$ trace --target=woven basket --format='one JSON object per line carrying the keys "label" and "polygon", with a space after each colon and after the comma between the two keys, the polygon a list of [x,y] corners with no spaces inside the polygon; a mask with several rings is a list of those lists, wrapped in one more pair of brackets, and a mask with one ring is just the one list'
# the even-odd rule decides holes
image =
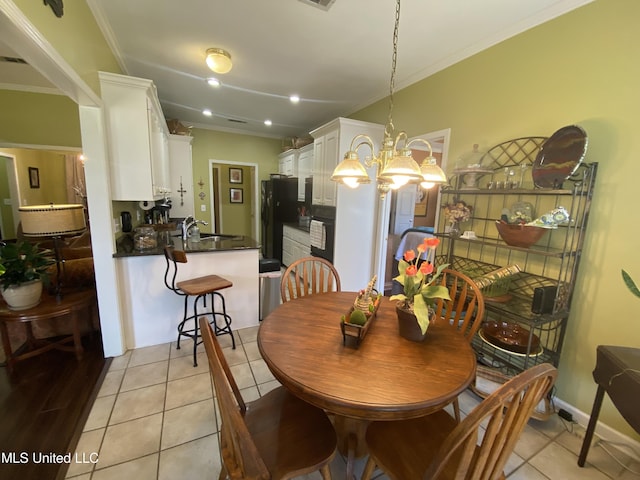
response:
{"label": "woven basket", "polygon": [[540,240],[544,236],[547,231],[547,229],[535,226],[531,226],[516,224],[508,224],[500,221],[496,221],[496,227],[501,237],[508,245],[526,248],[528,248]]}

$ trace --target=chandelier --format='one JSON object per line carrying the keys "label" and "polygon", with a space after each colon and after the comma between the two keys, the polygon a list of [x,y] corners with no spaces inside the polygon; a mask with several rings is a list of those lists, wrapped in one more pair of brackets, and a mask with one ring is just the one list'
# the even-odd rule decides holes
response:
{"label": "chandelier", "polygon": [[[446,175],[437,164],[433,154],[431,144],[426,140],[418,138],[410,141],[405,132],[401,131],[394,137],[395,130],[392,119],[393,101],[396,68],[398,33],[400,14],[400,0],[396,1],[395,25],[393,35],[393,50],[389,94],[389,111],[381,150],[375,156],[373,140],[368,136],[360,133],[353,138],[349,150],[345,153],[344,158],[333,171],[331,180],[344,184],[352,188],[356,188],[361,184],[366,184],[372,182],[364,167],[377,166],[376,183],[382,199],[390,189],[396,189],[408,183],[419,183],[422,188],[428,189],[438,184],[443,184],[447,182]],[[419,166],[412,156],[412,145],[420,143],[427,147],[429,153]],[[357,151],[363,145],[369,146],[372,156],[364,161],[364,166],[360,161]]]}

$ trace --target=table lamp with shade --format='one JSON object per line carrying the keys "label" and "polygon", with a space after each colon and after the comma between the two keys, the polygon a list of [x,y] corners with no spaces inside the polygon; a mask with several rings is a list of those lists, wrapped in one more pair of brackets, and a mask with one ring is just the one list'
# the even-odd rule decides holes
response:
{"label": "table lamp with shade", "polygon": [[51,204],[47,205],[24,206],[19,208],[19,212],[23,234],[29,237],[48,237],[53,239],[56,265],[56,279],[55,294],[58,299],[62,298],[61,287],[61,265],[63,261],[61,250],[63,236],[76,235],[86,230],[86,223],[83,204]]}

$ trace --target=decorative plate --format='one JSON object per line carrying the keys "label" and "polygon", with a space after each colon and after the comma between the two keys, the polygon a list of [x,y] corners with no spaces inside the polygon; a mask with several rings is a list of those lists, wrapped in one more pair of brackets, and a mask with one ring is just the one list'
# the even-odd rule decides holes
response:
{"label": "decorative plate", "polygon": [[574,173],[584,158],[587,148],[588,141],[586,132],[579,126],[574,125],[564,127],[558,130],[543,144],[538,153],[532,167],[532,175],[535,186],[543,188],[561,189],[564,181]]}
{"label": "decorative plate", "polygon": [[[516,323],[510,323],[502,321],[487,321],[481,329],[481,338],[494,346],[498,347],[513,353],[527,354],[530,332]],[[540,347],[540,339],[535,335],[531,335],[531,345],[529,350],[534,354],[538,354]]]}

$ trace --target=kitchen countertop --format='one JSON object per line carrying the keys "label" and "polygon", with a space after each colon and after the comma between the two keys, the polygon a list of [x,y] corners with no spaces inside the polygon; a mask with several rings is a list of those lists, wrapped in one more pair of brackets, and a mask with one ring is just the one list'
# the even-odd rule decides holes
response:
{"label": "kitchen countertop", "polygon": [[116,245],[117,250],[113,257],[115,258],[134,257],[156,255],[164,255],[164,245],[171,245],[186,252],[208,252],[227,251],[251,249],[259,249],[261,246],[258,242],[250,237],[241,235],[219,235],[202,233],[200,242],[195,242],[188,240],[185,243],[180,236],[173,235],[169,232],[158,232],[158,247],[141,250],[134,248],[133,234],[124,234],[117,240]]}
{"label": "kitchen countertop", "polygon": [[310,232],[310,227],[308,223],[306,226],[299,225],[299,223],[296,223],[293,222],[289,223],[283,223],[284,226],[287,226],[308,233]]}

